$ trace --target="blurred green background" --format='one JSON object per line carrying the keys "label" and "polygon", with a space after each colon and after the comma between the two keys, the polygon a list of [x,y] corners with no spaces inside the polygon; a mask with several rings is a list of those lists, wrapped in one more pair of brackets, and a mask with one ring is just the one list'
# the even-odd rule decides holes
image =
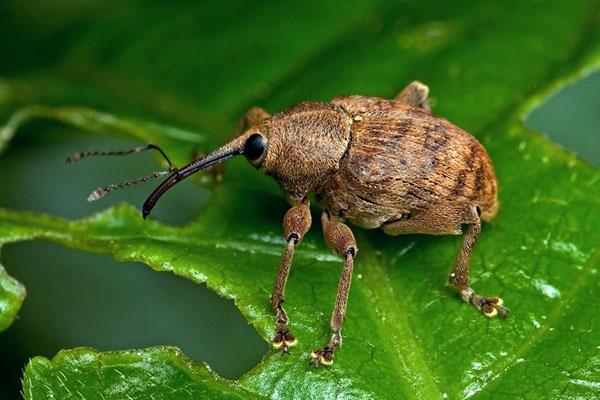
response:
{"label": "blurred green background", "polygon": [[[220,108],[221,100],[241,93],[240,97],[269,105],[268,93],[278,82],[266,84],[262,78],[271,66],[260,62],[262,54],[250,53],[243,43],[259,39],[251,18],[259,12],[273,13],[273,24],[291,23],[280,17],[275,3],[258,8],[249,2],[209,2],[202,5],[178,5],[190,12],[182,13],[156,2],[112,1],[3,1],[0,7],[0,115],[5,122],[9,111],[1,107],[3,102],[53,101],[60,97],[62,104],[82,104],[124,115],[141,116],[194,130],[217,132],[224,138],[250,103],[242,102],[219,111],[220,120],[209,112]],[[167,273],[158,274],[139,265],[117,264],[110,257],[83,253],[46,243],[34,242],[3,247],[0,259],[11,275],[26,285],[29,294],[15,324],[0,336],[0,398],[15,398],[20,386],[21,371],[30,356],[39,355],[51,357],[60,349],[89,345],[102,350],[135,348],[161,344],[177,345],[193,359],[207,361],[219,374],[234,379],[255,365],[268,348],[246,323],[232,304],[203,287]],[[75,149],[120,149],[140,144],[127,140],[89,137],[52,122],[33,122],[20,131],[8,151],[0,155],[0,207],[45,212],[76,219],[124,200],[140,205],[153,185],[137,187],[91,205],[84,200],[88,193],[100,185],[147,173],[156,167],[149,154],[114,160],[87,160],[76,166],[65,165],[64,158]],[[527,124],[596,166],[600,166],[600,74],[593,73],[558,92],[528,115]],[[172,224],[183,224],[196,215],[211,193],[187,181],[171,192],[158,210],[157,218]],[[188,102],[204,105],[207,97],[212,99],[202,113],[187,108],[168,93],[145,92],[135,74],[141,70],[148,80],[164,81],[165,89],[186,94]],[[375,26],[378,22],[349,4],[339,11],[333,2],[329,10],[333,26],[344,21],[336,18],[338,11],[363,20],[365,27]],[[262,49],[284,60],[289,50],[276,39]],[[234,74],[251,84],[238,88],[218,78]],[[144,37],[136,46],[120,48],[123,38],[133,35]],[[24,98],[14,99],[6,83],[23,86]],[[299,31],[296,40],[311,47],[311,32]],[[233,7],[240,16],[239,20],[227,20]],[[224,48],[204,48],[203,43],[217,44],[221,41]],[[112,35],[103,35],[105,25],[113,24]],[[67,53],[72,60],[68,67],[60,64]],[[93,58],[97,63],[93,68],[84,61]],[[93,70],[105,64],[110,72]],[[232,36],[243,39],[232,47]],[[435,47],[435,36],[424,43]],[[181,44],[175,48],[168,45],[171,40]],[[54,86],[56,81],[70,84]],[[196,40],[185,43],[191,35]],[[78,40],[85,33],[86,41]]]}

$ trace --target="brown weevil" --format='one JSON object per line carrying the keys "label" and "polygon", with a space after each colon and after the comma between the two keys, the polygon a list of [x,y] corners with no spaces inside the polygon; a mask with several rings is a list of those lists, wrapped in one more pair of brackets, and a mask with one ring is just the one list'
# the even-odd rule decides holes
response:
{"label": "brown weevil", "polygon": [[300,103],[272,116],[260,108],[250,109],[240,123],[234,139],[210,154],[179,169],[174,167],[160,148],[151,145],[122,152],[99,152],[75,153],[68,161],[76,161],[83,156],[125,154],[152,149],[159,150],[171,166],[168,170],[131,181],[98,189],[88,199],[95,200],[113,189],[145,181],[153,177],[168,175],[143,204],[143,217],[147,217],[159,198],[172,186],[191,175],[237,155],[243,155],[260,171],[275,178],[291,205],[283,220],[285,246],[270,301],[276,320],[276,329],[272,346],[285,352],[298,342],[288,327],[289,319],[283,307],[285,289],[295,248],[302,240],[311,225],[308,195],[314,193],[323,210],[321,219],[325,241],[330,248],[343,257],[344,264],[330,323],[332,337],[324,346],[312,352],[312,365],[332,364],[335,350],[342,345],[341,329],[344,322],[354,260],[358,251],[355,239],[345,220],[365,229],[381,228],[388,235],[408,234],[459,235],[463,224],[468,226],[448,282],[461,296],[488,317],[505,316],[508,312],[500,298],[478,295],[469,285],[470,266],[473,249],[481,231],[481,221],[490,221],[498,211],[496,176],[489,157],[482,145],[470,134],[431,113],[428,100],[428,87],[415,80],[392,100],[354,95],[337,97],[327,103],[315,102]]}

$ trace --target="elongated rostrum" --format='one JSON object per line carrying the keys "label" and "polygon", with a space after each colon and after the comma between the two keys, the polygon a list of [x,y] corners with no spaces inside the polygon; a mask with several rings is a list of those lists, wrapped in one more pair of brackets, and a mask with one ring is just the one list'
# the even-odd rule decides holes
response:
{"label": "elongated rostrum", "polygon": [[311,365],[332,365],[335,352],[342,344],[341,328],[344,322],[354,262],[358,249],[353,233],[345,221],[366,229],[380,228],[388,235],[410,234],[459,235],[466,224],[466,231],[449,278],[449,284],[456,289],[462,298],[488,317],[505,316],[508,312],[500,298],[480,295],[469,286],[471,256],[481,230],[481,221],[490,221],[498,212],[497,184],[493,166],[484,148],[473,136],[431,112],[428,99],[428,87],[416,81],[409,84],[392,100],[354,95],[337,97],[328,102],[307,102],[296,105],[272,116],[259,107],[251,108],[242,119],[231,141],[213,152],[181,168],[175,168],[162,150],[153,144],[121,152],[77,152],[67,160],[73,162],[90,155],[123,155],[152,149],[159,151],[168,162],[169,169],[127,182],[100,188],[91,194],[89,200],[96,200],[112,190],[164,175],[169,175],[152,193],[143,205],[143,217],[147,217],[160,197],[171,187],[192,174],[238,155],[244,155],[257,169],[277,180],[291,207],[283,218],[285,247],[269,303],[275,315],[274,348],[286,352],[298,342],[289,327],[291,321],[283,307],[286,285],[295,250],[312,224],[308,194],[314,194],[323,211],[321,219],[325,241],[329,247],[343,258],[342,272],[330,322],[331,336],[325,345],[311,352]]}

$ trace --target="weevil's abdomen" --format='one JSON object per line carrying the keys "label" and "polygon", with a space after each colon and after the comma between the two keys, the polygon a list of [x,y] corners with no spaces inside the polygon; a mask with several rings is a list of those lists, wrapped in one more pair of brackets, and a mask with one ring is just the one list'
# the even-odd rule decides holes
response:
{"label": "weevil's abdomen", "polygon": [[489,157],[481,144],[472,136],[456,126],[421,109],[393,101],[359,96],[335,98],[332,103],[339,105],[353,117],[350,146],[340,162],[338,173],[332,176],[320,194],[325,207],[333,214],[345,217],[357,225],[367,228],[377,228],[387,222],[408,217],[413,213],[433,208],[438,204],[451,203],[466,203],[478,206],[483,220],[491,220],[498,210],[496,177]]}

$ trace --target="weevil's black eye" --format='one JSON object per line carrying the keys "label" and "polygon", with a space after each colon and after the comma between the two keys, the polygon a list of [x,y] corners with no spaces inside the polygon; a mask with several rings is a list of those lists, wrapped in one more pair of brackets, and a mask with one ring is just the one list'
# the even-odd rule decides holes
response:
{"label": "weevil's black eye", "polygon": [[266,142],[265,138],[261,135],[256,133],[249,137],[245,144],[244,149],[244,153],[249,160],[254,161],[260,158],[265,150],[266,146]]}

